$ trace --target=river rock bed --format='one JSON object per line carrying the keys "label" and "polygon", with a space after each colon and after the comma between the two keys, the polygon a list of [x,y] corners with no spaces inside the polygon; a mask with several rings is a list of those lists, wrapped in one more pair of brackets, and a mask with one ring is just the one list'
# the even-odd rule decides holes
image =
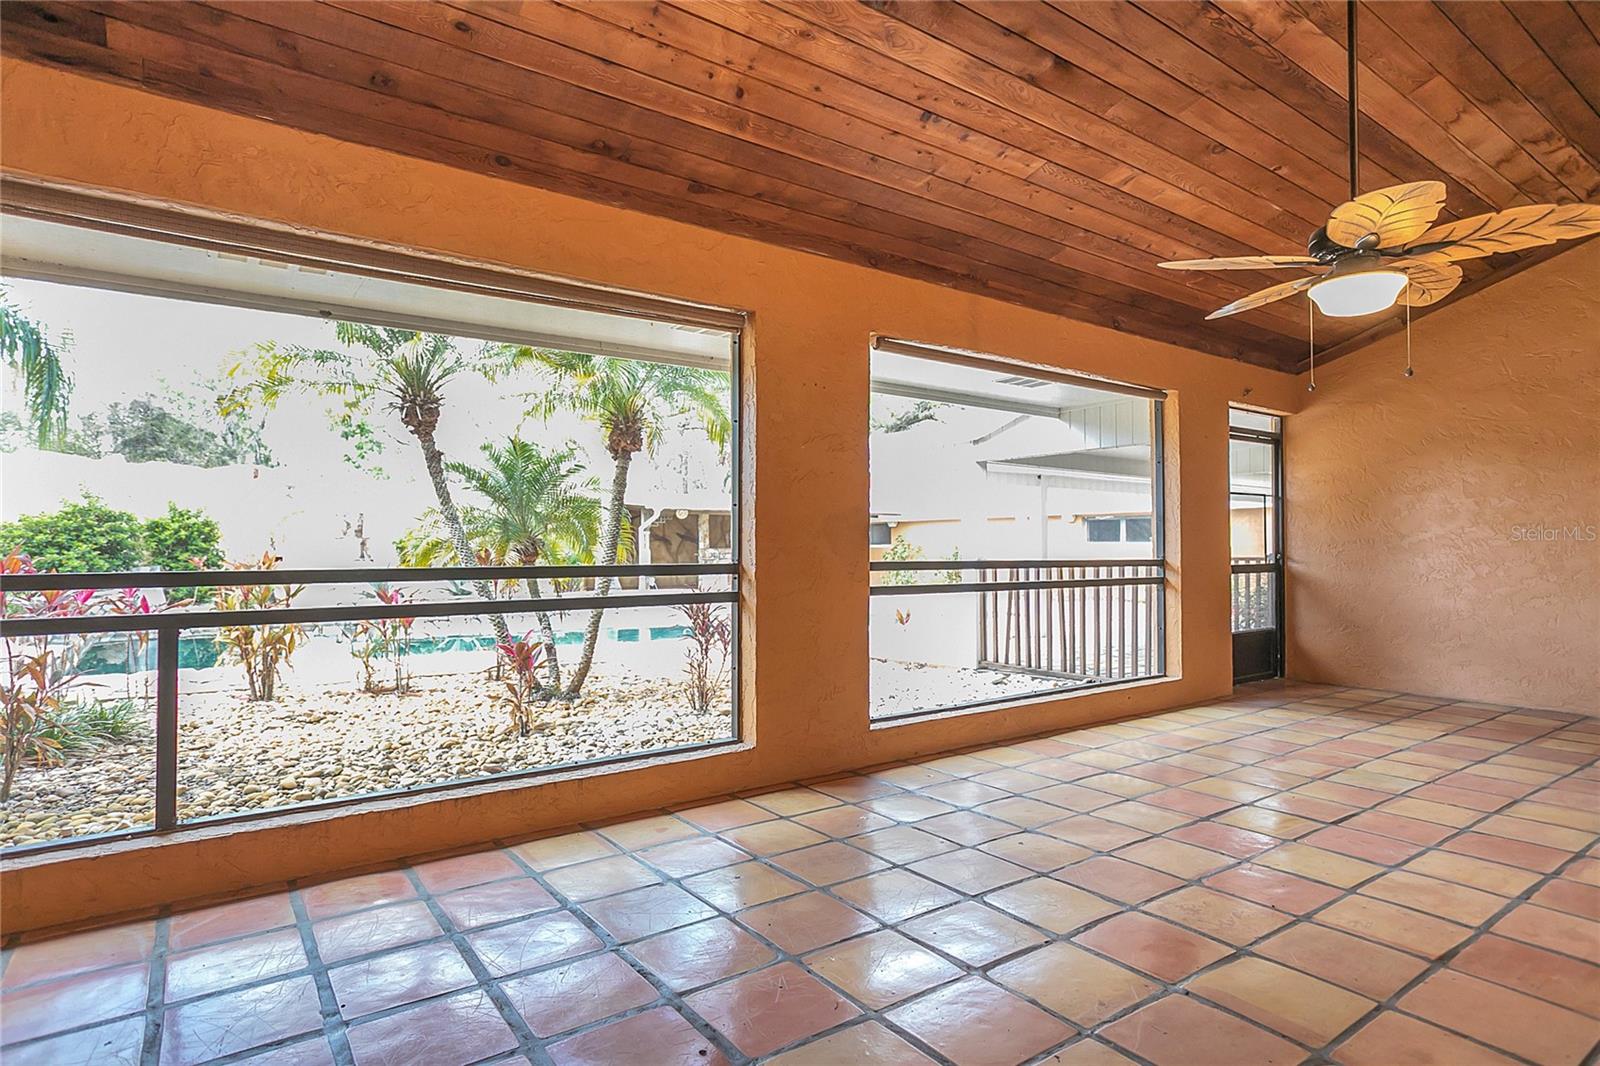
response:
{"label": "river rock bed", "polygon": [[[240,690],[185,692],[180,703],[179,817],[186,820],[394,790],[726,739],[733,734],[727,702],[704,715],[689,710],[681,681],[610,673],[591,679],[581,699],[570,705],[552,704],[539,709],[533,734],[519,737],[499,696],[503,685],[482,675],[418,678],[407,695],[372,695],[338,686],[296,690],[290,682],[273,703],[248,702]],[[153,821],[155,744],[152,730],[143,740],[103,748],[52,768],[23,767],[0,817],[0,847],[149,826]],[[1052,684],[1072,684],[1016,673],[874,659],[870,668],[873,717],[1038,693]]]}
{"label": "river rock bed", "polygon": [[875,659],[871,663],[871,697],[872,717],[879,718],[995,700],[1047,694],[1054,689],[1077,687],[1085,682],[1008,671],[955,667],[944,665]]}
{"label": "river rock bed", "polygon": [[[179,751],[179,815],[188,819],[346,797],[726,739],[733,735],[727,703],[703,715],[689,709],[681,682],[614,674],[591,679],[578,702],[540,707],[533,734],[519,737],[499,696],[504,686],[483,676],[419,678],[408,695],[370,695],[343,687],[306,691],[282,690],[274,703],[250,703],[238,691],[190,693],[182,698]],[[155,746],[152,732],[147,739],[103,748],[51,768],[23,767],[0,819],[0,847],[152,825]]]}

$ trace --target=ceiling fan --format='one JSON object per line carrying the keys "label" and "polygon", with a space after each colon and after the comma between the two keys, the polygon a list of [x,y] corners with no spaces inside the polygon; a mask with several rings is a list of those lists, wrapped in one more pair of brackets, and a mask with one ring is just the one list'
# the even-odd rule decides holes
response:
{"label": "ceiling fan", "polygon": [[1348,45],[1348,137],[1351,199],[1333,210],[1326,225],[1310,236],[1306,255],[1258,255],[1162,262],[1160,267],[1178,270],[1217,270],[1309,268],[1321,273],[1275,285],[1244,296],[1206,316],[1208,321],[1253,309],[1304,291],[1324,316],[1351,317],[1381,312],[1397,303],[1410,307],[1426,306],[1445,298],[1463,279],[1456,261],[1510,252],[1600,233],[1600,204],[1528,205],[1433,226],[1445,202],[1445,185],[1434,180],[1402,184],[1358,195],[1357,0],[1349,0],[1347,9]]}

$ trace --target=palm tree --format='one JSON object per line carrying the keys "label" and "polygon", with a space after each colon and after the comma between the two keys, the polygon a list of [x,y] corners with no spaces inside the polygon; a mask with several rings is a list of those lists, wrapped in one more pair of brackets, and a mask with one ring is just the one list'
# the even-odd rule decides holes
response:
{"label": "palm tree", "polygon": [[[488,442],[481,448],[487,464],[480,468],[457,462],[447,464],[447,469],[488,502],[486,509],[469,509],[463,521],[474,543],[496,556],[510,559],[523,566],[551,563],[581,564],[592,560],[601,518],[598,481],[587,473],[577,450],[572,444],[547,452],[535,444],[513,436],[503,447]],[[545,645],[551,695],[561,692],[561,675],[553,626],[548,612],[536,612]],[[529,596],[540,599],[542,592],[538,578],[528,578]]]}
{"label": "palm tree", "polygon": [[[258,399],[270,408],[284,392],[296,387],[342,400],[338,427],[353,443],[358,460],[380,447],[366,416],[367,402],[381,397],[417,442],[436,497],[438,514],[460,566],[478,564],[446,477],[446,463],[435,437],[444,405],[444,389],[455,377],[474,371],[494,378],[512,367],[519,353],[505,345],[483,345],[475,354],[461,351],[453,338],[439,334],[341,321],[335,324],[335,335],[347,351],[258,344],[250,371],[253,377],[232,389],[218,404],[224,417]],[[511,635],[502,615],[489,616],[498,642],[508,643]],[[480,599],[495,599],[489,582],[480,579],[472,584]],[[229,377],[237,377],[244,365],[232,367]]]}
{"label": "palm tree", "polygon": [[[731,434],[729,377],[726,373],[668,363],[596,356],[543,349],[519,349],[516,359],[533,361],[543,372],[546,388],[533,399],[532,412],[547,419],[558,410],[569,410],[598,425],[604,434],[606,450],[615,463],[597,555],[600,565],[615,565],[623,539],[626,489],[632,457],[642,450],[653,449],[666,425],[684,418],[694,418],[718,449],[725,449]],[[565,695],[572,699],[580,693],[592,665],[603,609],[594,609],[589,616],[581,658],[571,676]],[[607,596],[613,583],[611,577],[596,578],[596,595]]]}
{"label": "palm tree", "polygon": [[21,375],[24,407],[38,447],[44,448],[65,434],[72,381],[63,364],[62,358],[71,338],[52,342],[42,325],[27,317],[6,298],[4,291],[0,289],[0,360],[8,369]]}

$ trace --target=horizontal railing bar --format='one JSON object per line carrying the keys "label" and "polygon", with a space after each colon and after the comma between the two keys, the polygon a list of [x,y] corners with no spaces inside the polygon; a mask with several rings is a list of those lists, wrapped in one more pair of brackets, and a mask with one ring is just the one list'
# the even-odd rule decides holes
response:
{"label": "horizontal railing bar", "polygon": [[947,570],[998,569],[1132,566],[1143,567],[1159,567],[1165,565],[1165,559],[1107,559],[1091,560],[1023,559],[981,560],[943,560],[871,561],[868,568],[874,572],[905,570],[934,571]]}
{"label": "horizontal railing bar", "polygon": [[69,590],[306,584],[319,585],[395,582],[404,583],[542,578],[700,576],[737,575],[739,566],[734,563],[701,563],[693,564],[629,564],[578,566],[527,566],[351,568],[286,569],[17,574],[0,578],[0,587],[15,592]]}
{"label": "horizontal railing bar", "polygon": [[872,717],[872,726],[909,719],[962,712],[1002,704],[1060,698],[1069,698],[1085,691],[1140,682],[1165,679],[1165,674],[1155,674],[1123,678],[1109,678],[1097,677],[1079,684],[1052,687],[1030,692],[1002,695],[953,705],[883,714]]}
{"label": "horizontal railing bar", "polygon": [[1261,573],[1276,573],[1281,570],[1281,563],[1254,563],[1242,564],[1236,563],[1231,565],[1231,573],[1236,574]]}
{"label": "horizontal railing bar", "polygon": [[1166,581],[1163,575],[1093,579],[1050,579],[995,582],[977,582],[910,585],[874,585],[869,588],[869,595],[905,595],[1064,588],[1104,588],[1141,585],[1160,586]]}
{"label": "horizontal railing bar", "polygon": [[738,736],[641,751],[629,752],[468,778],[456,778],[432,783],[297,803],[261,810],[247,810],[180,820],[170,829],[157,829],[153,824],[79,837],[6,846],[0,852],[8,860],[36,854],[65,851],[130,839],[155,838],[194,829],[254,822],[280,816],[292,816],[411,796],[420,796],[467,787],[512,783],[576,771],[597,770],[620,764],[700,751],[712,751],[741,744]]}
{"label": "horizontal railing bar", "polygon": [[0,621],[0,638],[124,632],[162,631],[237,626],[262,626],[379,619],[456,617],[656,606],[675,606],[697,603],[737,603],[737,591],[672,591],[652,594],[526,598],[498,600],[477,599],[390,605],[381,604],[223,611],[182,611],[129,615],[97,615]]}

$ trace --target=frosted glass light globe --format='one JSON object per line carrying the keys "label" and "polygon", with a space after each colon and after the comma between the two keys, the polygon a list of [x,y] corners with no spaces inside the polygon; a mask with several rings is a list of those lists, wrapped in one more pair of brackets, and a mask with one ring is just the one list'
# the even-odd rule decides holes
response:
{"label": "frosted glass light globe", "polygon": [[1402,272],[1390,270],[1370,270],[1327,277],[1308,289],[1308,296],[1324,315],[1332,317],[1356,317],[1384,310],[1392,306],[1407,284],[1407,276]]}

